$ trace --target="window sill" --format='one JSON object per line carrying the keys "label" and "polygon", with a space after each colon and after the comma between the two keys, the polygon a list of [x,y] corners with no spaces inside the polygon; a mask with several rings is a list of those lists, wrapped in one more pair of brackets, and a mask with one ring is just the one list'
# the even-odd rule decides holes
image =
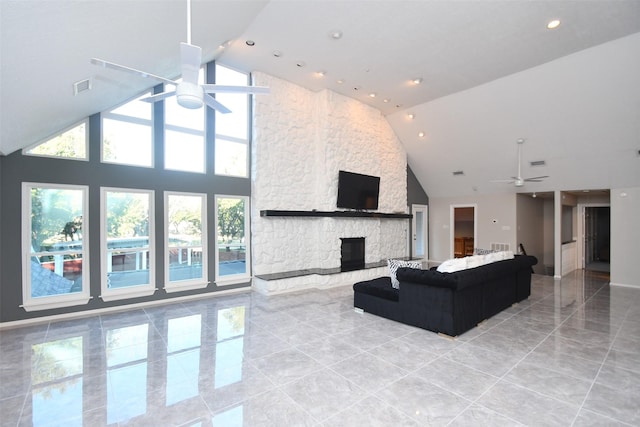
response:
{"label": "window sill", "polygon": [[41,301],[33,299],[20,306],[27,312],[60,308],[87,304],[91,298],[89,295],[84,294],[80,295],[74,295],[71,297],[67,295],[63,296],[47,297],[40,297],[47,300],[46,301]]}

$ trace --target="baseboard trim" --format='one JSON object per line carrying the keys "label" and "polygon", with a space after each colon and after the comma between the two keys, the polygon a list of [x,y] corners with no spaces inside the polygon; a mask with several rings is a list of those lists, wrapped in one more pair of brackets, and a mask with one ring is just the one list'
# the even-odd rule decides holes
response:
{"label": "baseboard trim", "polygon": [[626,284],[610,282],[609,285],[612,286],[629,288],[640,289],[640,286],[638,285]]}
{"label": "baseboard trim", "polygon": [[123,312],[139,308],[145,308],[170,304],[178,302],[182,302],[200,299],[213,298],[233,294],[252,292],[250,287],[243,287],[226,290],[217,291],[212,293],[197,294],[152,301],[124,305],[62,314],[5,322],[0,322],[0,330],[22,327],[57,321],[70,320],[91,317],[96,315]]}

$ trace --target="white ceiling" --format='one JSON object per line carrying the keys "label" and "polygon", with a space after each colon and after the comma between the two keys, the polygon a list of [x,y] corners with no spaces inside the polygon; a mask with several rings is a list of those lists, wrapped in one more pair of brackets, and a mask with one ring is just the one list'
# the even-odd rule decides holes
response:
{"label": "white ceiling", "polygon": [[[192,43],[202,47],[204,62],[217,57],[223,63],[249,71],[261,71],[314,90],[329,89],[369,104],[390,117],[425,107],[431,101],[472,88],[606,42],[640,32],[640,0],[561,1],[491,0],[463,1],[318,1],[251,1],[193,0]],[[98,57],[173,79],[179,72],[179,42],[187,40],[186,0],[77,0],[0,0],[0,153],[7,154],[45,138],[87,116],[116,105],[157,83],[149,80],[89,65],[90,57]],[[408,150],[409,162],[421,182],[437,179],[425,171],[435,166],[412,147],[398,120],[389,120]],[[484,150],[515,151],[515,140],[486,140]],[[514,174],[513,155],[496,166],[493,178],[509,177]],[[72,83],[91,77],[93,90],[73,96]],[[447,174],[459,168],[454,155],[440,158],[437,163]],[[563,20],[559,28],[550,32],[545,26],[553,17]],[[429,123],[418,115],[413,126],[429,129]],[[340,30],[343,35],[338,41],[329,37],[332,30]],[[419,86],[410,82],[417,76],[424,80]],[[247,46],[245,40],[254,40],[254,47]],[[316,71],[325,71],[325,77],[318,77]],[[218,46],[230,40],[225,50]]]}

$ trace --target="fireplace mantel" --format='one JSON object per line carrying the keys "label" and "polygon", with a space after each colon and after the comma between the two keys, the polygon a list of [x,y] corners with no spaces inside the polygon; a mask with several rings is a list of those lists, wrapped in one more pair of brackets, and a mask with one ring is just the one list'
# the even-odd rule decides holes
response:
{"label": "fireplace mantel", "polygon": [[321,217],[344,218],[363,218],[386,219],[412,219],[412,214],[396,213],[366,212],[362,211],[319,211],[313,210],[309,211],[291,210],[260,210],[260,217]]}

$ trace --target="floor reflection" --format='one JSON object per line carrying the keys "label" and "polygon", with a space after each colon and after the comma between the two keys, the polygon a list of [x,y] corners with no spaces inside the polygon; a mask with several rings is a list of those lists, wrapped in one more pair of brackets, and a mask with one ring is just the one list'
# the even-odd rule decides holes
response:
{"label": "floor reflection", "polygon": [[[178,426],[349,425],[375,416],[381,426],[414,425],[456,421],[460,426],[472,420],[478,425],[512,424],[535,425],[525,411],[513,412],[514,399],[532,401],[540,410],[540,423],[579,425],[586,420],[599,424],[640,424],[640,413],[631,397],[640,394],[640,290],[609,286],[606,274],[578,271],[558,281],[548,276],[534,275],[531,297],[452,341],[432,333],[353,311],[351,286],[268,297],[250,293],[147,308],[74,320],[0,331],[0,425],[69,426],[174,425]],[[421,386],[407,396],[400,384]],[[449,401],[450,405],[425,406],[427,401]],[[465,371],[466,377],[448,377],[449,373]],[[401,362],[407,357],[417,358],[409,365]],[[456,370],[437,368],[456,365]],[[421,408],[419,413],[405,408]]]}

